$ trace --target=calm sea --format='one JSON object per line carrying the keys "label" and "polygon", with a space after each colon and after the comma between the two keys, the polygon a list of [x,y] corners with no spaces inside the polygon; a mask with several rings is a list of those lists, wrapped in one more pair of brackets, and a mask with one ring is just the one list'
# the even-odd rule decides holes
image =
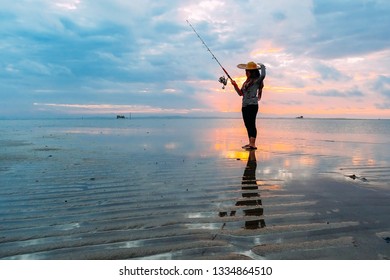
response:
{"label": "calm sea", "polygon": [[[211,158],[228,158],[245,160],[249,154],[240,148],[247,143],[246,131],[241,119],[181,118],[134,118],[132,119],[61,119],[39,120],[0,120],[0,142],[4,146],[13,142],[21,144],[32,144],[37,149],[77,149],[81,152],[111,151],[113,159],[118,154],[138,155],[156,159],[165,156]],[[349,176],[353,175],[369,182],[389,186],[390,172],[390,120],[306,119],[257,119],[258,132],[257,145],[258,161],[265,166],[269,165],[268,170],[278,176],[283,173],[292,176],[306,176],[319,173],[338,174]]]}

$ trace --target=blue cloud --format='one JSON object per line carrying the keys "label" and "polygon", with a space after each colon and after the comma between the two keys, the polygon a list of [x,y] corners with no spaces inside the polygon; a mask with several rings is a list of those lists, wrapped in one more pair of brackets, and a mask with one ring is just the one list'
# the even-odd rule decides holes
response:
{"label": "blue cloud", "polygon": [[286,20],[287,16],[282,12],[278,11],[273,13],[272,14],[273,19],[277,22],[280,22]]}
{"label": "blue cloud", "polygon": [[387,98],[390,98],[390,76],[380,75],[375,82],[373,86],[374,90],[378,91],[379,93]]}
{"label": "blue cloud", "polygon": [[354,1],[320,0],[314,2],[313,12],[316,22],[314,33],[309,42],[313,45],[310,52],[313,55],[328,58],[341,57],[347,55],[356,55],[386,49],[390,42],[390,35],[388,31],[388,26],[390,26],[390,3],[383,1],[364,1],[358,0]]}
{"label": "blue cloud", "polygon": [[344,91],[336,90],[332,90],[318,91],[316,90],[308,92],[308,94],[313,96],[330,97],[338,97],[342,98],[351,97],[363,97],[364,95],[362,92],[356,89],[351,89],[353,90]]}
{"label": "blue cloud", "polygon": [[388,102],[384,102],[386,103],[379,103],[381,104],[377,103],[376,102],[375,107],[380,110],[389,110],[390,108],[390,103]]}
{"label": "blue cloud", "polygon": [[321,63],[319,63],[313,68],[320,74],[321,80],[322,81],[337,81],[349,79],[346,75],[340,72],[340,71],[333,67],[331,67]]}

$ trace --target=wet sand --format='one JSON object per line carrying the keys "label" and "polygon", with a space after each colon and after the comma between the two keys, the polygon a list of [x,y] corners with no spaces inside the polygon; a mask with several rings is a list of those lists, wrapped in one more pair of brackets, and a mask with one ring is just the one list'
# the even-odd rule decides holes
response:
{"label": "wet sand", "polygon": [[0,259],[264,259],[390,259],[390,253],[390,166],[387,135],[343,133],[322,131],[310,132],[295,120],[287,126],[283,120],[258,120],[259,134],[257,151],[250,152],[240,149],[245,143],[245,132],[241,120],[129,119],[115,120],[0,121]]}

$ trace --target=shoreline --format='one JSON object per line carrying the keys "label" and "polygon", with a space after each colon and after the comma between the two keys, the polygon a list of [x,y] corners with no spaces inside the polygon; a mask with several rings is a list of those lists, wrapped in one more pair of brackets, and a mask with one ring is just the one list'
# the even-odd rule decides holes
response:
{"label": "shoreline", "polygon": [[[123,115],[125,120],[161,119],[169,120],[170,119],[184,119],[182,120],[191,119],[219,119],[223,120],[236,119],[242,119],[241,112],[235,112],[234,115],[236,116],[210,116],[199,116],[177,115],[144,115],[142,114],[138,115],[132,113],[130,118],[127,114],[94,115],[62,116],[48,116],[44,117],[34,116],[26,117],[28,116],[18,117],[14,117],[0,116],[0,121],[32,121],[43,120],[45,121],[56,120],[117,120],[117,115]],[[302,117],[292,116],[269,116],[261,114],[256,119],[275,120],[338,120],[355,121],[390,121],[390,118],[368,117],[370,118],[354,117],[326,117],[306,116]]]}

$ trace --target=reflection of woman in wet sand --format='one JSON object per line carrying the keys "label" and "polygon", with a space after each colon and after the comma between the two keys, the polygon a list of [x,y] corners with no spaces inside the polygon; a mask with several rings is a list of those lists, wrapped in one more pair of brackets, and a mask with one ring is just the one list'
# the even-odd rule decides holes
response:
{"label": "reflection of woman in wet sand", "polygon": [[[249,62],[246,64],[240,64],[236,66],[241,69],[245,69],[247,78],[246,80],[240,89],[235,81],[231,79],[231,82],[239,96],[242,96],[242,114],[244,122],[246,127],[249,140],[249,144],[243,146],[244,149],[253,150],[257,149],[255,144],[257,135],[256,122],[256,118],[258,111],[258,103],[262,96],[262,90],[264,86],[265,70],[265,66],[262,64],[258,64],[254,62]],[[261,71],[260,73],[259,68]]]}
{"label": "reflection of woman in wet sand", "polygon": [[[258,191],[258,187],[256,178],[256,174],[257,162],[255,152],[254,150],[250,150],[248,160],[242,179],[242,197],[245,199],[237,201],[236,206],[251,206],[251,208],[244,210],[244,216],[263,216],[263,209],[261,200]],[[264,219],[257,219],[253,220],[245,221],[245,229],[255,229],[265,227],[265,223]]]}
{"label": "reflection of woman in wet sand", "polygon": [[[256,172],[257,164],[255,152],[254,150],[250,150],[247,164],[243,174],[242,181],[242,197],[236,202],[235,206],[240,208],[244,208],[243,211],[244,216],[255,216],[256,218],[251,219],[245,218],[245,229],[256,229],[265,227],[264,219],[258,218],[263,215],[263,209],[262,204],[258,190],[257,182],[256,177]],[[228,216],[228,212],[223,211],[218,213],[220,217],[224,217]],[[237,210],[236,209],[231,211],[230,212],[229,216],[236,216]]]}

